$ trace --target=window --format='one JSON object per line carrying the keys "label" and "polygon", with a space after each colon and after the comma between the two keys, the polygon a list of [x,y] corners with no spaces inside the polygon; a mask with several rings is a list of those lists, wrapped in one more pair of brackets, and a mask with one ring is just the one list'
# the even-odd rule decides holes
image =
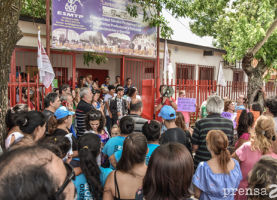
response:
{"label": "window", "polygon": [[148,73],[154,74],[154,67],[148,67],[146,68],[145,68],[144,72],[145,74]]}
{"label": "window", "polygon": [[244,71],[242,70],[233,70],[233,81],[236,82],[243,82],[244,80]]}
{"label": "window", "polygon": [[[177,83],[180,84],[181,84],[183,80],[194,80],[194,77],[195,65],[191,64],[180,63],[176,63],[176,75]],[[179,83],[179,80],[181,80],[181,83]]]}
{"label": "window", "polygon": [[207,66],[199,65],[199,80],[208,80],[213,81],[214,79],[214,66]]}

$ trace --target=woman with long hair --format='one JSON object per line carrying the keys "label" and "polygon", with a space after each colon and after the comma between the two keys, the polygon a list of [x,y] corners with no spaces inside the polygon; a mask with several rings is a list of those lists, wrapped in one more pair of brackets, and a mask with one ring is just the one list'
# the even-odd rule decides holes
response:
{"label": "woman with long hair", "polygon": [[99,102],[100,94],[101,92],[98,90],[93,90],[93,94],[92,105],[95,109],[100,111],[101,107],[101,103]]}
{"label": "woman with long hair", "polygon": [[108,177],[104,189],[104,193],[103,198],[104,200],[113,199],[117,200],[124,199],[129,199],[127,200],[135,199],[135,195],[138,188],[142,186],[143,179],[145,175],[147,169],[147,165],[145,163],[146,156],[148,151],[147,142],[145,136],[139,133],[134,133],[127,136],[125,140],[123,145],[123,149],[122,156],[116,167],[117,167],[117,170],[112,172]]}
{"label": "woman with long hair", "polygon": [[256,162],[258,162],[263,155],[268,155],[274,158],[277,158],[277,155],[273,151],[272,146],[273,148],[273,143],[276,139],[275,130],[274,128],[275,124],[273,118],[269,116],[260,116],[255,125],[254,132],[250,137],[250,141],[245,143],[233,153],[232,157],[236,159],[240,164],[240,166],[243,177],[242,181],[240,182],[239,189],[240,191],[244,190],[243,195],[239,195],[236,192],[235,200],[247,200],[247,189],[248,183],[247,176],[249,172],[253,167]]}
{"label": "woman with long hair", "polygon": [[127,98],[128,108],[130,108],[130,104],[131,100],[136,99],[140,99],[141,101],[141,97],[138,95],[138,91],[136,87],[131,87],[133,88],[130,88],[126,91],[128,91],[127,96],[128,96]]}
{"label": "woman with long hair", "polygon": [[[70,132],[70,130],[69,130],[72,124],[72,118],[75,113],[75,112],[70,111],[64,106],[62,106],[58,108],[55,113],[54,116],[51,117],[48,122],[48,136],[60,136],[58,135],[64,136],[68,135]],[[71,156],[75,157],[78,155],[77,148],[77,141],[74,135],[73,134],[71,135],[72,141],[73,155]]]}
{"label": "woman with long hair", "polygon": [[80,95],[80,89],[78,88],[76,88],[75,91],[74,103],[77,109],[78,104],[80,101],[81,100]]}
{"label": "woman with long hair", "polygon": [[[96,110],[91,110],[86,114],[85,121],[85,125],[86,129],[85,133],[91,133],[96,134],[100,137],[101,141],[101,150],[102,150],[104,146],[108,141],[110,138],[110,136],[106,128],[105,127],[105,118],[104,116],[100,111]],[[107,161],[107,158],[102,152],[99,156],[97,161],[98,161],[99,166]]]}
{"label": "woman with long hair", "polygon": [[103,196],[103,188],[105,184],[106,180],[108,176],[112,171],[112,169],[99,167],[96,160],[101,150],[101,140],[97,135],[93,134],[84,134],[79,138],[78,143],[78,151],[80,163],[80,167],[83,173],[75,178],[74,184],[77,190],[78,196],[78,200],[85,199],[90,199],[101,200]]}
{"label": "woman with long hair", "polygon": [[[21,115],[20,115],[16,118],[14,122],[16,126],[18,126],[22,133],[24,137],[22,137],[15,141],[14,142],[13,144],[19,143],[23,138],[27,142],[22,143],[22,141],[16,148],[27,145],[31,144],[37,141],[41,138],[45,136],[44,135],[46,128],[46,121],[45,117],[41,112],[35,111],[30,111],[25,114]],[[10,148],[14,149],[14,146],[10,144]]]}
{"label": "woman with long hair", "polygon": [[180,112],[176,112],[176,118],[175,122],[176,126],[180,128],[185,132],[187,140],[188,148],[188,149],[192,154],[192,142],[191,144],[192,139],[193,129],[189,128],[191,127],[186,127],[185,120],[183,114]]}
{"label": "woman with long hair", "polygon": [[189,190],[193,175],[194,169],[193,160],[189,152],[185,146],[179,143],[167,143],[167,144],[159,146],[153,153],[150,158],[147,171],[143,180],[142,188],[139,188],[136,194],[136,200],[190,200],[191,194]]}
{"label": "woman with long hair", "polygon": [[31,109],[25,104],[18,104],[13,107],[9,109],[8,110],[5,118],[6,126],[8,129],[8,134],[6,139],[5,137],[5,148],[8,149],[13,142],[19,140],[24,136],[22,132],[19,127],[15,125],[15,120],[18,116],[25,115]]}
{"label": "woman with long hair", "polygon": [[260,103],[256,102],[255,102],[251,105],[251,109],[249,110],[253,111],[257,111],[261,113],[259,114],[262,115],[264,111],[263,112],[262,107]]}
{"label": "woman with long hair", "polygon": [[86,77],[84,76],[80,76],[79,78],[79,82],[77,86],[80,90],[82,87],[87,87],[86,82]]}
{"label": "woman with long hair", "polygon": [[228,145],[228,139],[224,132],[217,130],[212,130],[208,132],[206,139],[207,143],[207,147],[212,157],[209,161],[200,163],[197,168],[192,180],[195,187],[194,196],[200,200],[213,199],[224,199],[222,198],[230,199],[234,199],[232,193],[224,193],[224,190],[231,190],[237,188],[242,177],[240,169],[239,162],[231,158],[229,150],[227,149]]}
{"label": "woman with long hair", "polygon": [[253,127],[254,125],[254,117],[252,113],[251,112],[247,112],[247,110],[243,110],[241,114],[239,119],[239,123],[237,127],[237,134],[239,139],[238,140],[235,145],[235,150],[239,148],[243,144],[248,141],[249,141],[250,136],[253,132],[254,131]]}

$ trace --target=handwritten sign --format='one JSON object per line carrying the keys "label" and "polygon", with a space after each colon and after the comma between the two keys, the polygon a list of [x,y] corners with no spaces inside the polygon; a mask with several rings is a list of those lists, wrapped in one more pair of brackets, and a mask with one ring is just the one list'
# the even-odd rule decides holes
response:
{"label": "handwritten sign", "polygon": [[[253,114],[254,118],[254,124],[260,116],[260,112],[258,111],[249,111]],[[237,110],[237,122],[238,124],[239,120],[241,114],[243,110]]]}
{"label": "handwritten sign", "polygon": [[177,111],[181,111],[194,112],[196,111],[196,105],[195,107],[196,101],[196,99],[192,98],[178,98],[178,107]]}

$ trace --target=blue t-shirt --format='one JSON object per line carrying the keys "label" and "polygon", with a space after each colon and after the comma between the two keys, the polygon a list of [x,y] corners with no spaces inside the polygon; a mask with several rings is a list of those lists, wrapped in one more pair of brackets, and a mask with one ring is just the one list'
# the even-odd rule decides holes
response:
{"label": "blue t-shirt", "polygon": [[234,195],[243,177],[241,172],[239,163],[237,160],[233,159],[235,163],[235,167],[234,169],[230,171],[230,175],[228,174],[220,173],[222,174],[214,174],[209,166],[207,162],[200,162],[195,173],[193,177],[192,181],[201,191],[201,193],[200,200],[223,200],[221,199],[228,200],[234,200]]}
{"label": "blue t-shirt", "polygon": [[[79,176],[76,176],[75,181],[73,181],[74,184],[77,190],[78,197],[77,200],[82,200],[86,199],[90,200],[93,199],[91,194],[89,190],[89,186],[85,177],[84,174],[80,174]],[[104,168],[100,167],[100,172],[101,170],[100,177],[101,185],[104,187],[106,180],[108,176],[113,170],[109,168]]]}
{"label": "blue t-shirt", "polygon": [[[103,153],[109,157],[115,153],[116,152],[123,149],[123,143],[125,139],[126,138],[121,136],[117,136],[115,137],[114,137],[108,140],[109,141],[105,144],[103,150],[102,148],[102,153]],[[115,169],[111,164],[110,167],[111,169]]]}
{"label": "blue t-shirt", "polygon": [[127,91],[130,87],[131,88],[135,87],[132,85],[129,87],[126,85],[124,87],[124,93],[125,95]]}
{"label": "blue t-shirt", "polygon": [[244,105],[239,105],[241,106],[236,106],[235,108],[235,112],[237,112],[237,110],[245,110],[245,109]]}
{"label": "blue t-shirt", "polygon": [[[147,166],[150,159],[150,157],[155,149],[159,146],[161,145],[155,144],[147,144],[147,145],[149,149],[149,151],[147,155],[146,156],[146,164]],[[117,162],[119,162],[120,159],[122,155],[122,151],[124,150],[121,150],[116,152],[115,151],[114,155]]]}

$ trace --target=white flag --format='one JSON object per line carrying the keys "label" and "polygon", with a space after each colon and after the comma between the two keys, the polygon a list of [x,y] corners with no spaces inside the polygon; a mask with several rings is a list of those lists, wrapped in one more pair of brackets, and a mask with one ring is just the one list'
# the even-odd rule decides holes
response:
{"label": "white flag", "polygon": [[222,67],[221,62],[220,62],[218,74],[218,85],[220,85],[224,87],[226,86],[225,76],[224,78],[224,76]]}
{"label": "white flag", "polygon": [[41,42],[40,35],[40,29],[38,32],[38,46],[37,63],[39,72],[40,80],[44,85],[47,89],[50,86],[55,76],[51,63],[47,54],[46,53],[44,48]]}
{"label": "white flag", "polygon": [[171,62],[169,55],[167,44],[167,40],[165,40],[165,44],[164,57],[164,76],[165,78],[163,79],[166,79],[166,75],[168,72],[168,78],[171,82],[173,71],[173,70]]}

